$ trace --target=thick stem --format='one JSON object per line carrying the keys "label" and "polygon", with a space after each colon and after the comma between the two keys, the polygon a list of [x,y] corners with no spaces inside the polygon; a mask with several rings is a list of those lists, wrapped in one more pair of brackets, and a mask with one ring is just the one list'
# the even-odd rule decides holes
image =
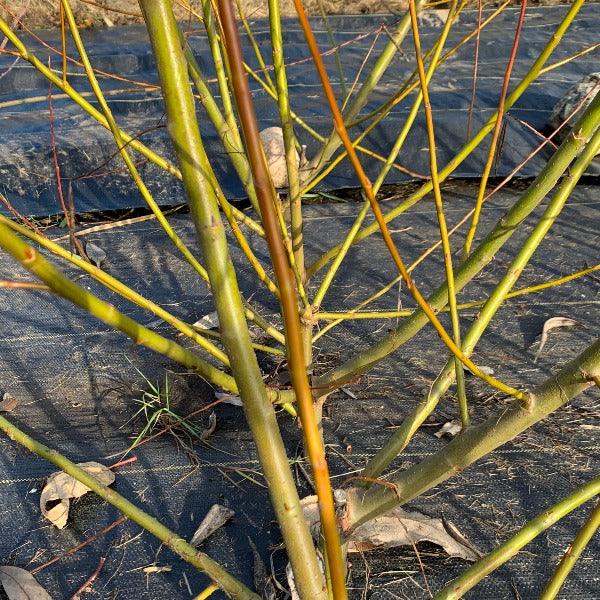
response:
{"label": "thick stem", "polygon": [[302,511],[273,408],[268,398],[256,357],[253,351],[233,266],[229,255],[226,237],[213,188],[209,185],[206,176],[209,165],[199,132],[185,61],[170,0],[140,0],[157,63],[165,101],[169,130],[178,158],[189,203],[207,265],[219,318],[223,343],[229,357],[258,453],[293,569],[304,597],[322,598],[324,585],[311,537]]}
{"label": "thick stem", "polygon": [[97,479],[57,452],[36,441],[0,415],[0,429],[13,440],[44,459],[52,463],[78,481],[84,484],[99,496],[115,507],[130,519],[157,538],[181,558],[206,574],[230,597],[239,600],[258,600],[259,596],[250,591],[247,587],[233,577],[218,564],[203,553],[192,546],[174,532],[170,530],[153,517],[110,488],[99,483]]}
{"label": "thick stem", "polygon": [[[277,212],[277,199],[269,173],[260,139],[254,107],[243,62],[242,50],[231,0],[218,0],[219,15],[223,31],[238,113],[259,202],[261,216],[280,293],[280,299],[285,329],[289,368],[293,387],[295,392],[309,460],[312,467],[319,504],[321,523],[327,551],[327,559],[332,578],[332,589],[335,599],[346,599],[345,580],[345,568],[342,557],[340,540],[324,448],[318,427],[306,367],[298,307],[298,297],[290,264]],[[319,598],[326,593],[323,578],[319,577],[311,581],[300,580],[292,560],[297,584],[302,585],[302,598]],[[315,590],[310,593],[309,585]]]}
{"label": "thick stem", "polygon": [[[514,556],[527,544],[544,531],[600,492],[600,476],[579,488],[563,500],[546,510],[524,526],[519,532],[469,568],[459,577],[450,583],[434,597],[434,600],[456,600],[462,597],[480,581]],[[600,511],[597,511],[596,520],[596,529],[600,521]]]}
{"label": "thick stem", "polygon": [[73,282],[44,258],[32,247],[22,240],[0,221],[0,246],[15,258],[26,269],[45,282],[50,290],[80,307],[93,316],[130,337],[133,341],[161,354],[196,372],[209,381],[232,393],[237,393],[238,387],[233,378],[178,344],[143,326],[121,312],[114,306],[104,301]]}
{"label": "thick stem", "polygon": [[600,338],[555,375],[529,393],[529,402],[526,406],[515,400],[507,407],[500,410],[482,424],[471,427],[459,435],[442,449],[401,473],[388,487],[374,487],[369,490],[356,489],[349,491],[345,528],[352,529],[399,504],[403,504],[420,495],[460,472],[479,459],[515,437],[565,404],[572,398],[594,385],[593,378],[600,376]]}

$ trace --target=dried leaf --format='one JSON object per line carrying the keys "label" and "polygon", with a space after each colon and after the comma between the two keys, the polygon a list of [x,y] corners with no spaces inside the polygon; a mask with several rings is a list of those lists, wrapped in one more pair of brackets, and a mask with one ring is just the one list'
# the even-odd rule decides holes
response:
{"label": "dried leaf", "polygon": [[237,406],[243,406],[240,396],[233,395],[228,393],[219,392],[215,392],[215,398],[222,401],[222,403]]}
{"label": "dried leaf", "polygon": [[106,252],[102,248],[91,242],[88,242],[85,246],[85,251],[88,256],[93,263],[98,267],[106,260],[107,256]]}
{"label": "dried leaf", "polygon": [[214,504],[205,517],[190,540],[190,544],[195,547],[199,547],[203,542],[220,528],[235,515],[234,511],[221,505]]}
{"label": "dried leaf", "polygon": [[[281,127],[269,127],[260,131],[260,138],[264,149],[265,155],[273,184],[275,188],[283,188],[288,186],[288,178],[284,139],[283,132]],[[300,164],[300,156],[296,153],[297,166]]]}
{"label": "dried leaf", "polygon": [[534,361],[536,363],[547,341],[549,332],[554,329],[562,327],[571,327],[577,325],[576,321],[572,319],[564,317],[553,317],[545,321],[542,331],[540,343],[539,347],[535,355]]}
{"label": "dried leaf", "polygon": [[458,434],[462,430],[462,426],[460,422],[456,420],[452,420],[447,422],[436,432],[434,434],[437,438],[441,438],[445,435],[452,437]]}
{"label": "dried leaf", "polygon": [[[471,542],[453,526],[451,532],[447,529],[443,520],[439,518],[432,518],[415,511],[406,511],[399,506],[390,511],[359,526],[352,532],[348,540],[348,552],[362,552],[380,548],[383,549],[416,544],[422,541],[430,542],[442,547],[448,555],[474,561],[480,558],[481,554]],[[316,496],[309,496],[301,500],[302,509],[313,534],[318,531],[319,520],[318,501]],[[340,490],[334,490],[334,497],[338,506],[344,503]]]}
{"label": "dried leaf", "polygon": [[192,325],[193,328],[203,330],[207,330],[214,329],[219,327],[219,320],[217,310],[207,314],[202,317],[193,324]]}
{"label": "dried leaf", "polygon": [[449,556],[457,557],[472,561],[476,560],[481,556],[473,548],[472,544],[466,545],[458,541],[446,530],[442,519],[429,517],[420,513],[406,511],[399,506],[386,513],[360,526],[353,532],[348,548],[349,552],[365,551],[378,548],[390,548],[415,544],[422,541],[430,542],[442,547]]}
{"label": "dried leaf", "polygon": [[14,410],[17,406],[17,401],[12,395],[6,392],[2,395],[2,399],[0,402],[0,412],[10,412]]}
{"label": "dried leaf", "polygon": [[253,554],[253,571],[254,587],[260,595],[263,600],[276,600],[276,590],[272,580],[269,575],[264,562],[252,540],[248,538],[249,543]]}
{"label": "dried leaf", "polygon": [[217,424],[217,418],[216,414],[213,410],[209,416],[208,427],[202,431],[200,436],[201,440],[207,440],[214,432],[216,428]]}
{"label": "dried leaf", "polygon": [[44,590],[29,571],[13,566],[0,566],[0,582],[9,600],[52,600],[51,596]]}
{"label": "dried leaf", "polygon": [[461,544],[469,548],[476,554],[478,558],[482,558],[483,554],[469,539],[465,537],[455,525],[450,521],[446,519],[442,515],[442,521],[445,528],[448,533],[457,541]]}
{"label": "dried leaf", "polygon": [[357,397],[352,391],[347,388],[343,387],[341,387],[340,390],[341,391],[345,394],[352,399],[356,400],[357,398]]}
{"label": "dried leaf", "polygon": [[[62,529],[66,526],[68,518],[71,499],[78,498],[90,491],[88,487],[62,471],[58,471],[50,475],[42,491],[40,499],[41,513],[57,527]],[[78,466],[92,476],[100,483],[107,486],[112,484],[115,479],[114,473],[107,467],[95,462],[78,463]]]}
{"label": "dried leaf", "polygon": [[[493,368],[487,366],[477,365],[480,371],[485,374],[488,375],[494,375],[494,371],[495,372]],[[467,367],[465,367],[465,370],[471,373],[471,370]]]}

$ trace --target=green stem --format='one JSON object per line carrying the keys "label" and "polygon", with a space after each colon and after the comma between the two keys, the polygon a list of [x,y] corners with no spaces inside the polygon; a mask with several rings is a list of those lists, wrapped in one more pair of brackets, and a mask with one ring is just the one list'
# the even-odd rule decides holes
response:
{"label": "green stem", "polygon": [[211,280],[221,327],[222,341],[228,354],[268,485],[273,505],[296,577],[296,581],[302,590],[304,597],[320,598],[323,593],[323,582],[311,537],[300,504],[273,407],[268,398],[256,357],[253,351],[233,266],[231,261],[214,191],[205,178],[208,162],[200,136],[183,53],[170,0],[140,0],[156,60],[164,96],[170,132],[179,161],[186,191]]}
{"label": "green stem", "polygon": [[[524,526],[519,532],[474,564],[459,577],[450,583],[434,597],[434,600],[456,600],[462,597],[480,581],[513,557],[527,544],[540,534],[564,517],[600,492],[600,476],[579,488],[563,500],[546,510]],[[596,527],[600,522],[600,511],[598,511]]]}
{"label": "green stem", "polygon": [[[278,109],[283,135],[288,181],[288,195],[290,214],[291,236],[292,251],[302,290],[306,281],[303,236],[302,198],[300,192],[298,153],[296,148],[297,142],[293,127],[283,49],[280,8],[278,0],[269,0],[269,17],[273,62]],[[305,322],[301,323],[305,361],[310,371],[312,364],[312,323]]]}
{"label": "green stem", "polygon": [[[256,195],[247,159],[243,151],[243,147],[235,119],[232,124],[225,119],[214,98],[189,45],[186,43],[184,47],[185,56],[188,64],[189,74],[201,102],[218,135],[231,162],[244,188],[253,207],[257,204]],[[184,36],[180,34],[182,41]]]}
{"label": "green stem", "polygon": [[348,496],[347,513],[345,519],[345,529],[350,530],[399,504],[403,504],[420,495],[460,472],[476,461],[517,436],[564,405],[572,398],[594,385],[592,378],[600,376],[600,338],[593,344],[565,366],[555,375],[529,393],[529,400],[527,404],[515,401],[499,410],[482,424],[468,428],[443,448],[403,472],[387,486],[373,487],[367,491],[358,489],[351,490]]}
{"label": "green stem", "polygon": [[[467,260],[456,269],[455,276],[456,293],[460,291],[488,264],[503,245],[517,229],[520,224],[540,203],[584,147],[584,143],[594,132],[600,120],[600,97],[597,96],[572,130],[578,134],[568,136],[519,200],[498,222]],[[330,372],[316,379],[314,385],[325,389],[339,387],[349,380],[363,373],[414,336],[428,321],[428,317],[422,310],[418,310],[384,338],[355,357],[350,359]],[[448,301],[447,285],[443,284],[428,298],[428,304],[435,310],[442,310]]]}
{"label": "green stem", "polygon": [[[461,347],[460,321],[457,306],[452,253],[446,221],[438,173],[436,144],[433,117],[428,90],[429,74],[426,75],[422,56],[416,9],[414,0],[409,0],[409,6],[421,92],[424,106],[429,149],[431,180],[433,188],[436,211],[442,245],[448,295],[448,304],[450,311],[453,339],[456,346]],[[462,427],[466,428],[470,422],[465,386],[463,365],[455,355],[453,362],[457,383],[457,395],[460,412]],[[456,7],[456,0],[451,7],[451,15]],[[436,53],[433,60],[440,55]],[[444,30],[447,36],[448,27]],[[441,53],[441,42],[438,49]],[[435,62],[431,63],[435,69]],[[451,20],[449,15],[447,23]]]}
{"label": "green stem", "polygon": [[[600,149],[600,127],[569,171],[569,176],[564,179],[532,232],[522,246],[504,275],[489,296],[478,316],[464,337],[462,349],[470,357],[476,345],[531,258],[560,214],[572,191]],[[426,398],[409,416],[396,431],[392,437],[368,464],[362,476],[374,478],[378,476],[406,446],[416,431],[435,407],[454,379],[454,363],[450,360],[437,378]],[[597,122],[600,126],[600,96],[597,105],[598,109]]]}
{"label": "green stem", "polygon": [[539,600],[554,600],[567,577],[572,570],[575,564],[600,526],[600,502],[598,502],[592,511],[589,517],[577,534],[573,542],[569,547],[561,560],[548,583],[540,596]]}
{"label": "green stem", "polygon": [[[409,30],[410,24],[410,15],[406,12],[374,64],[368,76],[361,86],[350,106],[344,114],[344,123],[351,123],[367,103],[371,94],[389,67]],[[335,128],[319,153],[307,167],[305,181],[309,179],[312,173],[318,170],[329,161],[335,150],[343,143]],[[426,0],[417,0],[416,5],[419,12],[423,6]]]}
{"label": "green stem", "polygon": [[[374,193],[378,193],[398,156],[411,129],[418,114],[423,98],[423,92],[420,90],[412,105],[411,110],[386,160],[373,185]],[[438,66],[440,55],[445,45],[448,35],[457,15],[456,6],[458,0],[453,0],[449,13],[439,38],[436,42],[435,49],[428,67],[426,77],[426,85],[428,86]]]}
{"label": "green stem", "polygon": [[[578,13],[585,0],[575,0],[558,27],[530,69],[521,81],[507,98],[505,104],[505,111],[509,110],[538,76],[543,66],[560,42],[564,34]],[[496,112],[478,132],[455,156],[439,173],[441,183],[451,175],[485,138],[492,130],[498,116]],[[396,207],[385,215],[385,221],[388,223],[407,210],[431,192],[433,187],[431,182],[427,182],[418,190]],[[314,263],[307,268],[307,274],[309,278],[336,256],[339,249],[339,244],[327,252]],[[356,237],[355,244],[380,230],[375,222],[361,230]]]}
{"label": "green stem", "polygon": [[[232,0],[218,0],[218,13],[222,27],[231,74],[231,81],[246,148],[257,192],[263,225],[276,278],[280,292],[280,304],[285,329],[289,371],[300,417],[308,457],[312,470],[319,503],[319,514],[327,551],[328,564],[332,574],[332,590],[336,599],[345,599],[345,568],[342,560],[340,539],[324,447],[319,430],[308,379],[298,307],[298,295],[292,270],[293,255],[289,251],[285,243],[285,225],[282,221],[277,197],[269,172],[259,133],[257,119],[245,69],[241,44],[233,7]],[[323,598],[327,592],[323,576],[310,580],[301,579],[297,566],[292,562],[296,583],[301,588],[300,595],[307,598]],[[297,280],[298,290],[303,283]]]}
{"label": "green stem", "polygon": [[151,349],[193,370],[203,377],[229,392],[237,395],[238,387],[234,379],[178,344],[141,325],[108,303],[74,283],[45,259],[32,247],[23,241],[0,221],[0,247],[13,256],[26,269],[38,277],[55,293],[80,307],[93,316],[130,337],[135,342]]}
{"label": "green stem", "polygon": [[247,587],[232,576],[217,563],[205,554],[192,546],[153,517],[112,489],[99,483],[97,479],[62,455],[35,440],[0,415],[0,428],[8,437],[42,458],[50,462],[69,475],[86,486],[91,490],[159,540],[181,558],[206,574],[221,589],[230,597],[239,600],[259,600],[259,596],[252,592]]}
{"label": "green stem", "polygon": [[369,210],[370,206],[369,201],[365,198],[363,206],[353,224],[341,246],[340,251],[332,263],[328,271],[322,281],[313,299],[313,308],[317,312],[329,288],[351,245]]}

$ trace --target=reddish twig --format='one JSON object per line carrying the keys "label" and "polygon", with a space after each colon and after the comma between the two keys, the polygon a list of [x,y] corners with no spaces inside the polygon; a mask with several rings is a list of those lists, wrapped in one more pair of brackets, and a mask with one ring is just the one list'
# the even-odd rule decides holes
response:
{"label": "reddish twig", "polygon": [[137,461],[137,458],[138,457],[134,456],[127,459],[118,462],[108,467],[108,468],[112,470],[118,468],[119,468]]}
{"label": "reddish twig", "polygon": [[82,542],[76,546],[29,571],[34,575],[45,569],[55,563],[74,554],[91,543],[99,539],[116,527],[120,525],[127,520],[127,516],[122,516],[100,531]]}
{"label": "reddish twig", "polygon": [[101,557],[98,565],[94,572],[90,576],[71,598],[71,600],[81,600],[81,594],[85,592],[89,592],[92,585],[98,576],[106,560],[106,557]]}
{"label": "reddish twig", "polygon": [[[57,190],[61,206],[69,233],[71,251],[77,251],[78,254],[89,261],[81,243],[74,234],[74,222],[72,219],[66,203],[63,191],[60,167],[56,142],[54,123],[54,115],[52,99],[52,87],[50,83],[48,91],[48,100],[51,142],[54,168],[57,186]],[[51,61],[49,57],[48,66],[51,70]]]}
{"label": "reddish twig", "polygon": [[466,141],[469,141],[471,134],[473,109],[474,109],[477,81],[480,44],[480,36],[481,30],[483,5],[482,0],[478,0],[478,10],[475,47],[472,84],[471,99],[468,111],[468,116],[466,137]]}
{"label": "reddish twig", "polygon": [[505,104],[512,72],[518,49],[527,5],[527,0],[521,0],[521,5],[512,47],[505,71],[503,82],[497,113],[497,117],[494,129],[486,163],[480,184],[471,226],[466,237],[463,248],[463,259],[468,256],[476,232],[487,183],[496,154],[497,144],[502,130]]}

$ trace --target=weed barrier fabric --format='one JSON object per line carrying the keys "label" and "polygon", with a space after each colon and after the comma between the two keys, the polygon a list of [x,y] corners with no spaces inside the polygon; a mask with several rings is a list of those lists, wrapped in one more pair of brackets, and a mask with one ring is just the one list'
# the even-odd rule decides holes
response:
{"label": "weed barrier fabric", "polygon": [[[3,142],[0,148],[0,176],[2,191],[17,210],[28,215],[41,216],[60,212],[52,155],[48,103],[49,83],[26,62],[5,54],[0,57],[0,124]],[[143,206],[143,201],[127,175],[110,134],[67,99],[53,98],[57,150],[65,192],[72,191],[76,212],[101,211]],[[145,29],[142,25],[83,31],[91,61],[96,68],[123,76],[125,80],[100,79],[120,127],[172,161],[174,154],[166,131],[163,104],[157,92],[133,91],[129,80],[157,84],[157,75]],[[599,49],[540,77],[506,115],[502,144],[492,175],[507,176],[542,140],[531,128],[547,134],[551,109],[571,85],[597,69]],[[465,140],[471,94],[474,44],[472,40],[441,67],[429,86],[436,128],[439,165],[446,164]],[[326,55],[327,68],[340,100],[351,86],[373,42],[374,49],[362,72],[362,78],[387,40],[387,33],[399,19],[397,15],[329,16],[329,23],[336,39],[343,78],[337,68],[334,52]],[[314,67],[310,64],[302,33],[294,19],[287,19],[282,27],[292,109],[323,136],[330,134],[331,122]],[[475,132],[495,111],[517,17],[516,9],[507,9],[482,32],[479,60],[479,72],[472,128]],[[534,61],[567,10],[566,5],[528,8],[512,80],[511,90]],[[560,60],[598,42],[600,3],[583,7],[549,62]],[[246,196],[203,109],[198,114],[206,148],[226,195],[232,199]],[[415,66],[410,32],[363,112],[377,108],[396,91]],[[413,173],[427,175],[429,168],[424,116],[420,113],[398,161]],[[374,129],[363,144],[386,157],[409,111],[414,95],[393,109],[385,124]],[[141,174],[160,205],[174,205],[184,202],[183,189],[174,178],[165,176],[160,169],[141,161]],[[280,124],[275,103],[252,78],[251,83],[261,128]],[[358,186],[349,164],[343,162],[318,187],[321,191]],[[188,39],[207,78],[214,78],[206,37],[197,28]],[[485,142],[456,170],[456,177],[478,177],[482,172],[488,146]],[[441,31],[440,13],[431,12],[420,18],[424,49],[430,47]],[[464,11],[446,43],[448,49],[476,27],[476,11]],[[257,19],[252,26],[267,64],[271,62],[268,23]],[[60,69],[61,57],[19,31],[20,35],[45,64],[50,56],[54,68]],[[535,177],[552,151],[547,147],[523,168],[520,176]],[[81,92],[90,92],[83,70],[70,63],[69,82]],[[320,17],[311,19],[322,51],[330,49],[329,35]],[[301,127],[295,126],[300,142],[307,144],[309,157],[315,154],[317,145]],[[42,31],[38,35],[53,48],[61,48],[58,31]],[[376,177],[381,163],[362,155],[369,176]],[[411,178],[394,168],[386,182],[397,183]],[[259,68],[253,53],[244,37],[246,61]],[[1,105],[16,99],[35,99],[19,105]],[[359,125],[350,131],[354,137],[361,131]],[[77,52],[70,45],[69,54],[75,58]],[[96,106],[92,95],[86,98]]]}
{"label": "weed barrier fabric", "polygon": [[[145,383],[136,369],[160,386],[169,373],[171,409],[184,416],[215,399],[211,387],[67,304],[41,291],[0,290],[0,300],[6,309],[0,322],[0,387],[10,392],[20,404],[8,418],[77,462],[96,460],[108,465],[118,461],[146,422],[135,415]],[[253,556],[249,539],[256,545],[270,573],[271,554],[275,576],[283,583],[284,554],[247,425],[240,407],[221,404],[197,416],[193,422],[200,430],[207,427],[211,410],[216,411],[217,428],[206,444],[185,437],[161,436],[130,453],[138,460],[118,470],[115,489],[137,502],[188,540],[214,502],[231,507],[237,515],[203,545],[204,551],[253,586]],[[596,475],[600,467],[600,398],[597,389],[591,389],[546,420],[407,507],[450,520],[485,552],[509,537],[528,520]],[[600,290],[597,278],[586,277],[559,288],[509,301],[487,331],[474,353],[477,364],[493,368],[497,376],[515,386],[534,386],[594,341],[600,319]],[[338,391],[325,404],[323,425],[334,484],[340,487],[381,445],[426,392],[447,356],[432,328],[425,328],[417,337],[350,388],[356,399]],[[108,558],[89,598],[187,599],[209,582],[129,522],[70,557],[36,575],[54,599],[70,597],[95,569],[101,556]],[[33,568],[74,547],[118,518],[118,512],[90,494],[73,504],[68,527],[58,531],[43,521],[38,509],[43,480],[54,468],[0,435],[0,556],[4,564]],[[104,268],[190,323],[213,310],[209,291],[177,254],[154,221],[95,233],[89,239],[108,253]],[[600,194],[597,185],[578,185],[564,212],[522,276],[519,286],[532,285],[599,262]],[[588,514],[588,505],[542,535],[517,558],[466,596],[474,600],[538,599],[542,584]],[[351,557],[351,599],[430,598],[412,547]],[[368,295],[369,286],[382,286],[395,275],[382,242],[375,236],[353,248],[323,308],[350,307]],[[377,321],[350,321],[318,340],[315,367],[320,373],[374,341],[390,323]],[[340,239],[361,207],[356,202],[307,206],[305,235],[309,260]],[[409,263],[425,249],[437,230],[434,207],[424,203],[397,219],[394,236]],[[458,414],[451,393],[439,406],[392,469],[404,469],[447,443],[432,434]],[[587,600],[598,597],[600,540],[594,539],[567,582],[560,598]],[[464,570],[468,563],[447,557],[434,545],[418,544],[428,584],[434,591]],[[510,255],[526,233],[521,231],[460,297],[461,302],[484,297],[506,269]],[[507,401],[467,375],[467,388],[476,423],[499,409]],[[454,182],[446,191],[448,223],[455,223],[471,206],[478,185]],[[170,337],[173,332],[142,311],[85,278],[78,281],[109,300],[132,317]],[[505,189],[490,199],[482,214],[481,232],[487,231],[519,194]],[[442,257],[437,254],[413,275],[426,293],[443,277]],[[553,330],[537,362],[534,358],[544,320],[559,315],[576,319],[577,327]],[[283,412],[279,419],[290,458],[298,456],[302,444],[296,424]],[[171,222],[186,243],[195,245],[195,231],[188,215],[178,215]],[[30,279],[8,256],[0,253],[0,278]],[[242,289],[254,293],[253,277],[237,251],[233,252]],[[260,289],[252,298],[265,317],[277,310],[274,300]],[[396,291],[378,300],[374,309],[394,310],[399,300]],[[265,244],[253,235],[249,239],[260,260],[266,260]],[[302,496],[312,493],[301,472],[296,472]],[[414,306],[404,288],[399,298],[406,309]],[[276,363],[262,357],[265,374],[276,370]],[[461,314],[466,327],[476,316],[476,309]],[[147,572],[152,565],[171,568],[159,573]],[[45,232],[52,238],[63,231],[54,227]]]}

